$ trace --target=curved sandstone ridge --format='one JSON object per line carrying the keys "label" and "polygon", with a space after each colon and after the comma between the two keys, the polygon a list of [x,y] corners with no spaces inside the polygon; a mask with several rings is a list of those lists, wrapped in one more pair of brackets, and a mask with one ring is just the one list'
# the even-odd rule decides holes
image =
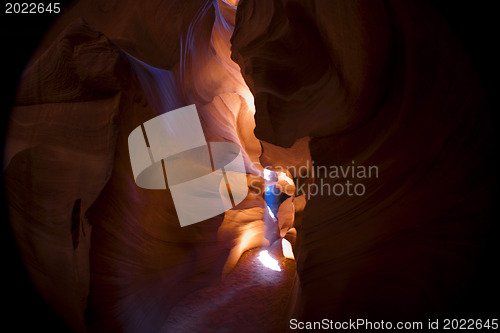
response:
{"label": "curved sandstone ridge", "polygon": [[[487,229],[492,196],[491,161],[491,127],[479,81],[462,48],[440,16],[426,3],[391,1],[270,1],[244,0],[238,8],[235,31],[232,37],[232,54],[255,97],[256,113],[256,134],[259,139],[285,147],[306,136],[310,137],[311,166],[316,172],[317,195],[311,195],[304,212],[295,248],[301,290],[294,317],[309,320],[363,318],[383,319],[422,318],[425,314],[445,313],[458,298],[474,271],[480,245]],[[376,167],[377,175],[367,176],[349,173],[344,177],[336,177],[329,172],[335,168],[351,166]],[[336,195],[330,189],[338,183],[347,183],[364,185],[364,195]]]}
{"label": "curved sandstone ridge", "polygon": [[[11,119],[5,157],[5,167],[12,225],[26,265],[36,286],[64,320],[77,330],[116,331],[154,331],[163,327],[170,308],[190,292],[216,282],[231,271],[243,252],[251,248],[270,245],[280,238],[280,225],[270,218],[264,202],[260,144],[253,134],[253,98],[242,78],[238,67],[230,58],[229,40],[236,8],[227,3],[207,1],[199,10],[182,39],[179,63],[171,70],[154,67],[129,54],[81,19],[68,25],[54,41],[25,71]],[[237,208],[198,224],[180,228],[170,192],[140,189],[134,182],[130,164],[127,136],[133,129],[157,115],[190,104],[196,104],[207,142],[228,141],[240,145],[252,190]],[[292,210],[282,214],[284,232],[291,227]]]}
{"label": "curved sandstone ridge", "polygon": [[[391,1],[353,1],[244,0],[240,3],[222,0],[121,2],[88,0],[78,2],[54,24],[24,73],[10,120],[4,159],[4,167],[11,224],[32,282],[66,323],[76,331],[147,332],[183,328],[169,313],[186,313],[197,292],[202,295],[233,271],[244,251],[263,246],[279,247],[282,237],[291,241],[297,264],[297,277],[287,305],[287,316],[302,320],[370,318],[380,320],[421,318],[427,314],[448,310],[472,275],[484,233],[487,229],[492,192],[489,167],[491,128],[480,85],[463,49],[439,15],[424,3]],[[250,194],[236,208],[198,224],[180,227],[169,190],[145,190],[135,185],[130,163],[127,139],[130,132],[154,116],[195,103],[207,142],[233,142],[242,148]],[[282,189],[284,197],[274,215],[266,204],[264,189],[271,184]],[[265,174],[263,167],[277,171],[273,181]],[[217,313],[199,303],[205,313]]]}

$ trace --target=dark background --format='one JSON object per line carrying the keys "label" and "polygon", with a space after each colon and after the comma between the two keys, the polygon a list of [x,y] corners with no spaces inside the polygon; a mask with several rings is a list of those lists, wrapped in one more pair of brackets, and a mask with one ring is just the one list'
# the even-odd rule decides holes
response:
{"label": "dark background", "polygon": [[[49,329],[53,332],[66,331],[64,326],[47,306],[32,285],[25,270],[13,238],[7,216],[3,182],[3,177],[0,177],[0,210],[3,257],[2,273],[3,291],[2,295],[4,327],[14,327],[16,331],[25,331]],[[464,45],[481,78],[494,119],[498,123],[495,100],[498,51],[494,46],[498,41],[494,2],[472,2],[430,1],[448,22],[455,33]],[[7,126],[7,122],[21,73],[50,24],[57,18],[57,14],[5,14],[5,6],[3,2],[0,17],[0,37],[3,46],[1,51],[2,77],[2,89],[0,129],[0,146],[2,150]],[[478,264],[478,270],[473,281],[468,289],[464,291],[462,298],[448,314],[435,314],[435,318],[445,315],[457,318],[482,318],[486,319],[497,318],[500,313],[500,294],[499,290],[500,274],[498,269],[500,246],[498,224],[498,209],[493,209],[492,221],[494,225],[484,245],[484,254]],[[71,7],[74,1],[59,1],[63,10]],[[492,181],[497,181],[498,175],[492,175]]]}

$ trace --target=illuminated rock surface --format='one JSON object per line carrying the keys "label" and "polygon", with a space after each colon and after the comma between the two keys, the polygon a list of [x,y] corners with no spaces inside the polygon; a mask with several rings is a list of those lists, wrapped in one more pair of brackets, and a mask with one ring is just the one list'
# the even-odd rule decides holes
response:
{"label": "illuminated rock surface", "polygon": [[[237,9],[224,1],[148,1],[141,4],[131,1],[79,1],[52,26],[24,73],[10,120],[4,163],[11,224],[25,264],[35,286],[63,320],[76,331],[175,332],[202,331],[213,332],[275,331],[284,328],[289,316],[305,320],[362,318],[407,319],[448,311],[472,277],[488,227],[494,172],[488,167],[491,154],[491,124],[478,78],[459,42],[432,7],[415,2],[243,1]],[[135,127],[158,115],[188,104],[196,104],[207,141],[230,141],[243,149],[250,194],[236,209],[198,224],[180,228],[169,191],[141,190],[133,180],[126,138]],[[317,166],[376,165],[379,177],[346,179],[363,184],[367,191],[361,196],[312,195],[292,196],[282,203],[273,221],[262,194],[266,184],[262,167],[312,170],[312,161]],[[298,265],[287,259],[281,273],[267,270],[257,262],[257,252],[266,249],[280,261],[280,237],[290,239]],[[296,177],[301,183],[334,185],[341,180],[308,175]],[[269,276],[280,277],[269,286],[265,282]]]}
{"label": "illuminated rock surface", "polygon": [[[427,5],[414,2],[341,2],[319,1],[302,4],[298,1],[271,1],[267,7],[254,0],[241,2],[237,15],[235,32],[232,37],[233,57],[242,67],[242,72],[255,97],[257,138],[288,148],[304,135],[312,138],[309,144],[311,157],[317,166],[346,166],[352,163],[378,167],[378,178],[360,179],[347,177],[352,183],[361,182],[367,187],[364,196],[313,196],[305,207],[301,227],[297,226],[297,242],[294,250],[302,289],[298,298],[295,316],[306,319],[391,318],[414,318],[431,313],[443,313],[448,310],[472,276],[490,218],[488,210],[492,198],[491,159],[492,146],[491,125],[478,79],[462,47],[434,9]],[[339,179],[321,179],[331,186]]]}

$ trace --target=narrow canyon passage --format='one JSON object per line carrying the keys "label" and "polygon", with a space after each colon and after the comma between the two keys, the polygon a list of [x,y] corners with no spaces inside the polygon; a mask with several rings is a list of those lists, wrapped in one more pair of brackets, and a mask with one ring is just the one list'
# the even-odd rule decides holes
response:
{"label": "narrow canyon passage", "polygon": [[287,332],[291,318],[307,323],[325,319],[340,322],[352,319],[423,321],[452,314],[475,315],[473,309],[489,310],[480,314],[492,317],[495,292],[474,292],[494,288],[483,279],[495,280],[487,263],[495,254],[489,241],[495,237],[494,196],[496,177],[492,114],[479,76],[460,40],[431,2],[384,0],[367,1],[233,0],[148,1],[76,0],[52,25],[23,72],[9,120],[3,163],[10,226],[31,283],[57,317],[73,332]]}

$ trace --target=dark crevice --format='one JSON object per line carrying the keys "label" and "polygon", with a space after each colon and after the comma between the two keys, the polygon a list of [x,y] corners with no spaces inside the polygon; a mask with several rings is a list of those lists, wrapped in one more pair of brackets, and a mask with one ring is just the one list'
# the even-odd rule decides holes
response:
{"label": "dark crevice", "polygon": [[76,250],[78,246],[79,242],[80,221],[81,199],[77,199],[74,203],[72,211],[71,222],[71,230],[73,246],[74,250]]}

